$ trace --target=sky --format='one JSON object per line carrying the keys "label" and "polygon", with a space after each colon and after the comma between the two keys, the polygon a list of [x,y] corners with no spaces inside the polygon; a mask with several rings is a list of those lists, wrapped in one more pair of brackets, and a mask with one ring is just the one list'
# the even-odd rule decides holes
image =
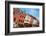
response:
{"label": "sky", "polygon": [[23,11],[23,12],[33,16],[39,18],[39,9],[37,8],[21,8],[19,9]]}

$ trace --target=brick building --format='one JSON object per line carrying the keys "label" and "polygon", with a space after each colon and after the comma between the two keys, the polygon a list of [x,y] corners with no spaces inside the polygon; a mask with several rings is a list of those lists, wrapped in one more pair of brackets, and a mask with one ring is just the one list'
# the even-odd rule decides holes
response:
{"label": "brick building", "polygon": [[[32,27],[32,25],[35,26],[33,25],[35,23],[35,25],[37,26],[36,24],[37,22],[34,22],[34,20],[33,20],[33,16],[30,16],[22,12],[19,8],[14,8],[13,10],[15,11],[13,11],[13,18],[14,18],[14,21],[18,25],[18,27]],[[37,20],[36,21],[37,21]],[[32,24],[33,23],[33,24]]]}

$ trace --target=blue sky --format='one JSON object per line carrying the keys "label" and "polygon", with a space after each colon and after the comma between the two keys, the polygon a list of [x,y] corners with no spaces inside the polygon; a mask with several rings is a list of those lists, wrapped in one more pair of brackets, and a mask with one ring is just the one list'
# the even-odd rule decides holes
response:
{"label": "blue sky", "polygon": [[23,12],[33,16],[39,18],[39,9],[37,8],[38,9],[32,8],[21,8],[19,9],[23,11]]}

